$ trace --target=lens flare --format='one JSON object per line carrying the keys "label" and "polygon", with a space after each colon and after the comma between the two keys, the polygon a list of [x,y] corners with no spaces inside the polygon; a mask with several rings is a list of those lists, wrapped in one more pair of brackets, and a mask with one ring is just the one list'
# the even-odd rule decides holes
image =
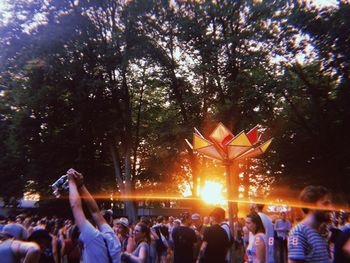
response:
{"label": "lens flare", "polygon": [[206,203],[214,205],[222,205],[226,203],[225,199],[222,193],[223,186],[221,183],[213,181],[206,181],[202,189],[200,189],[200,196]]}

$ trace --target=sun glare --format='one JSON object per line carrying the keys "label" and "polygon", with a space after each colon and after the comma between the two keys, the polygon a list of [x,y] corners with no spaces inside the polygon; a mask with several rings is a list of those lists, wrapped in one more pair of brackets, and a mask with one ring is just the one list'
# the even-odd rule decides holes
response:
{"label": "sun glare", "polygon": [[217,205],[221,204],[222,205],[226,203],[225,199],[222,192],[223,188],[223,186],[221,183],[212,181],[206,181],[203,187],[200,191],[200,196],[206,203],[210,204]]}

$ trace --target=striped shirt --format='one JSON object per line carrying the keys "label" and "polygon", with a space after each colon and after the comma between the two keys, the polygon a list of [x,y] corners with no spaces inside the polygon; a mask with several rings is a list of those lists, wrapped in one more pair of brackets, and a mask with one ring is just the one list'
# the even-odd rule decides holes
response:
{"label": "striped shirt", "polygon": [[288,258],[291,260],[302,260],[306,262],[328,263],[331,262],[329,252],[327,241],[323,238],[318,231],[305,225],[301,223],[297,225],[291,230],[289,238],[288,247]]}

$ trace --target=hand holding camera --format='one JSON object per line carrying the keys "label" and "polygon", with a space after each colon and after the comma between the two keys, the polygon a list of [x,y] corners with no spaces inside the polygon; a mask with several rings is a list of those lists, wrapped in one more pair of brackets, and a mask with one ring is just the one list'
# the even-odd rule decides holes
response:
{"label": "hand holding camera", "polygon": [[53,190],[53,195],[57,198],[59,198],[62,194],[63,193],[68,191],[69,190],[68,175],[62,175],[58,180],[54,182],[51,186]]}
{"label": "hand holding camera", "polygon": [[82,187],[84,184],[84,180],[82,179],[84,179],[83,175],[72,168],[67,171],[68,179],[70,180],[74,180],[78,188]]}
{"label": "hand holding camera", "polygon": [[66,174],[61,176],[58,180],[54,182],[51,186],[53,190],[53,195],[57,198],[58,198],[64,193],[68,192],[69,188],[69,180],[74,180],[74,181],[79,189],[81,187],[84,185],[83,175],[72,168],[68,170]]}

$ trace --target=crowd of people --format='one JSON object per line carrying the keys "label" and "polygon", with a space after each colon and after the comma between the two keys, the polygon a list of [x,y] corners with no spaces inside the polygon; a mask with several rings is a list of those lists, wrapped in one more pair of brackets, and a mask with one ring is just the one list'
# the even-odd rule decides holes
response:
{"label": "crowd of people", "polygon": [[[54,217],[37,218],[33,216],[18,215],[9,217],[0,221],[0,262],[8,263],[19,262],[76,263],[81,262],[112,263],[116,262],[163,263],[171,262],[178,263],[211,263],[246,262],[250,263],[319,262],[350,262],[350,224],[349,215],[344,213],[342,217],[331,217],[332,206],[331,195],[326,188],[319,186],[307,186],[300,194],[301,201],[309,206],[303,208],[304,218],[297,222],[288,221],[286,213],[281,213],[280,218],[272,220],[263,210],[264,205],[252,205],[250,213],[244,218],[235,220],[234,225],[230,226],[226,220],[225,210],[217,206],[207,217],[196,213],[183,213],[177,217],[141,217],[137,223],[132,224],[126,217],[114,218],[112,210],[100,211],[95,201],[84,184],[83,176],[71,168],[67,173],[69,180],[69,198],[74,220],[64,220]],[[91,216],[86,216],[82,207],[82,201],[87,207]]]}

